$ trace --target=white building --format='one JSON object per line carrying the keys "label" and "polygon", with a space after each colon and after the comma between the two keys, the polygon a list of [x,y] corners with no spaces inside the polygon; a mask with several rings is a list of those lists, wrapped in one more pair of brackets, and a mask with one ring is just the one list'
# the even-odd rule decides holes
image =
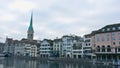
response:
{"label": "white building", "polygon": [[37,46],[35,45],[31,45],[31,54],[30,52],[31,57],[37,57]]}
{"label": "white building", "polygon": [[60,39],[54,39],[53,42],[53,56],[56,57],[61,57],[62,51],[62,40]]}
{"label": "white building", "polygon": [[72,58],[74,58],[78,59],[83,58],[84,52],[83,47],[84,41],[83,43],[83,38],[79,37],[74,37],[73,45],[72,54]]}
{"label": "white building", "polygon": [[72,58],[78,59],[83,58],[83,49],[73,49],[72,52]]}
{"label": "white building", "polygon": [[14,53],[14,48],[13,39],[11,38],[6,38],[4,50],[4,53],[7,55],[13,55]]}
{"label": "white building", "polygon": [[52,55],[53,47],[53,41],[52,40],[44,39],[45,40],[41,41],[40,50],[40,57],[47,58],[51,56]]}
{"label": "white building", "polygon": [[91,39],[91,35],[90,34],[86,34],[85,36],[84,34],[84,47],[83,45],[84,53],[84,57],[90,59],[92,59],[92,54],[93,56],[92,51]]}
{"label": "white building", "polygon": [[62,56],[65,57],[69,57],[70,59],[71,56],[73,43],[73,37],[71,36],[63,36],[62,39]]}
{"label": "white building", "polygon": [[25,47],[24,56],[37,57],[37,46],[33,44],[25,44]]}
{"label": "white building", "polygon": [[3,54],[4,49],[5,45],[4,43],[0,43],[0,54]]}
{"label": "white building", "polygon": [[17,40],[14,41],[14,47],[15,45],[14,50],[14,55],[19,56],[24,56],[25,47],[25,43],[23,43]]}
{"label": "white building", "polygon": [[72,35],[71,36],[65,35],[67,36],[63,36],[62,39],[62,53],[63,57],[72,58],[74,56],[72,54],[74,50],[73,49],[74,44],[76,46],[82,46],[81,43],[82,41],[83,43],[83,39],[81,37]]}

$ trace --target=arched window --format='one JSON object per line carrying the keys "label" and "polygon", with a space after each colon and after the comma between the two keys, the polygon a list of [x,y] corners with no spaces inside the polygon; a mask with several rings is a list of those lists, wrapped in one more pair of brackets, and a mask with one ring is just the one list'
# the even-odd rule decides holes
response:
{"label": "arched window", "polygon": [[103,44],[102,48],[102,52],[105,52],[105,46]]}
{"label": "arched window", "polygon": [[118,48],[118,52],[120,52],[120,45]]}
{"label": "arched window", "polygon": [[109,44],[107,47],[107,52],[111,52],[111,48]]}
{"label": "arched window", "polygon": [[97,46],[97,52],[100,52],[100,46]]}

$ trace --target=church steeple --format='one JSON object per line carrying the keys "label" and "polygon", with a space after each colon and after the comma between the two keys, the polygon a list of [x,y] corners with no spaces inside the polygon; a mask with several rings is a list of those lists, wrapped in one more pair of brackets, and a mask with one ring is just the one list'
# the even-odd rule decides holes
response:
{"label": "church steeple", "polygon": [[29,26],[27,33],[27,39],[29,40],[33,40],[34,33],[33,26],[33,13],[31,13],[30,25]]}

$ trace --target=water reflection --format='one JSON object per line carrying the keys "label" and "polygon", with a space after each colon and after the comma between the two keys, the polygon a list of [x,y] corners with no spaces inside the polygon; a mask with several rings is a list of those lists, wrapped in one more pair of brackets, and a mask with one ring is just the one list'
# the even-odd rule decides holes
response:
{"label": "water reflection", "polygon": [[97,65],[89,63],[81,63],[83,62],[79,63],[70,63],[60,62],[46,61],[35,60],[21,59],[8,58],[4,58],[0,57],[0,68],[120,68],[120,67],[116,67],[111,65]]}

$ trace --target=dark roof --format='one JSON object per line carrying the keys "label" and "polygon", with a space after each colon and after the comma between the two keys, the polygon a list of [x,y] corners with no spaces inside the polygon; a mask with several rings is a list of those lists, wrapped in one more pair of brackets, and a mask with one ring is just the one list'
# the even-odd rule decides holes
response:
{"label": "dark roof", "polygon": [[85,34],[84,37],[86,38],[90,38],[91,36],[91,34]]}
{"label": "dark roof", "polygon": [[11,44],[13,41],[13,39],[12,38],[8,38],[5,40],[9,43],[7,44]]}
{"label": "dark roof", "polygon": [[22,44],[23,43],[28,44],[37,45],[37,42],[35,41],[23,40],[13,40],[13,44],[17,44],[21,43]]}
{"label": "dark roof", "polygon": [[90,42],[90,38],[89,40],[85,40],[85,42]]}
{"label": "dark roof", "polygon": [[0,41],[0,46],[4,46],[5,44],[6,43],[1,43]]}
{"label": "dark roof", "polygon": [[46,42],[50,43],[51,47],[53,45],[53,41],[49,39],[45,39],[42,41],[48,41]]}
{"label": "dark roof", "polygon": [[61,42],[63,40],[59,39],[54,39],[53,42]]}
{"label": "dark roof", "polygon": [[[100,29],[96,31],[94,31],[90,34],[92,35],[96,34],[103,33],[113,32],[120,31],[120,23],[116,23],[118,24],[113,24],[107,25]],[[115,30],[112,29],[115,28]],[[108,31],[108,29],[109,29],[109,30]]]}
{"label": "dark roof", "polygon": [[69,37],[73,38],[73,36],[65,35],[61,37],[65,38],[63,37]]}

